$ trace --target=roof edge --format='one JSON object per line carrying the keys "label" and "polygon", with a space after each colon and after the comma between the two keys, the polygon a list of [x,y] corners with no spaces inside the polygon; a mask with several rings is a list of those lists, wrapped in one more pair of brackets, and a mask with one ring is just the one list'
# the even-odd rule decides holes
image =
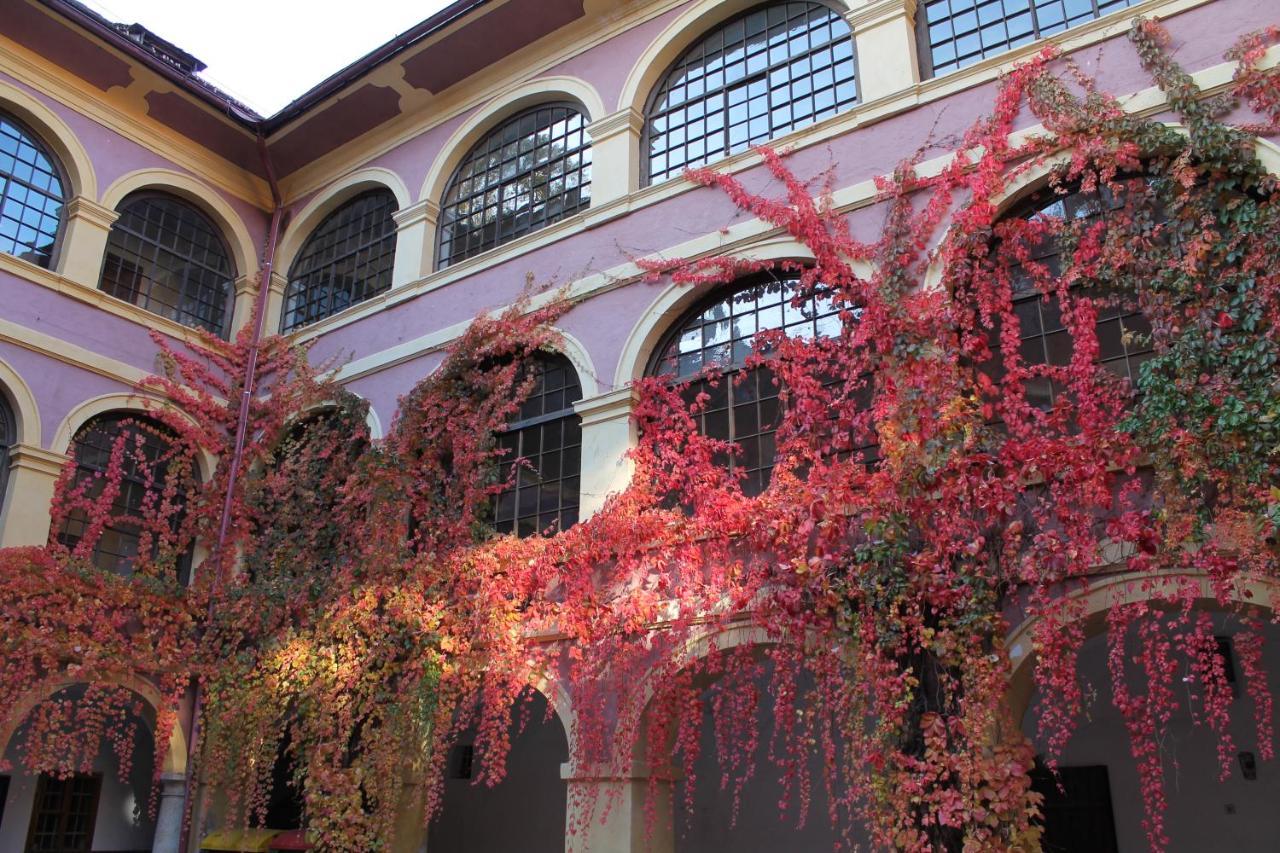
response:
{"label": "roof edge", "polygon": [[74,0],[38,0],[41,4],[141,63],[160,76],[224,114],[255,135],[268,136],[365,75],[423,39],[443,29],[476,9],[489,4],[494,0],[458,0],[327,77],[272,115],[263,116],[215,86],[191,74],[186,74],[139,44],[117,28],[116,24]]}

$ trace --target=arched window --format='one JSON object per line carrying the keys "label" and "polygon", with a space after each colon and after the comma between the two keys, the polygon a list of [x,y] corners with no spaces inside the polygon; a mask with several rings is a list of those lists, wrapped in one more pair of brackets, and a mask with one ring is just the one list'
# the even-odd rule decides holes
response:
{"label": "arched window", "polygon": [[[107,472],[117,445],[121,448],[122,475],[119,492],[112,505],[109,520],[94,546],[91,560],[101,570],[127,575],[132,573],[139,551],[144,516],[155,511],[170,474],[174,435],[166,426],[145,416],[130,412],[112,412],[93,418],[76,432],[71,449],[77,467],[71,490],[84,485],[87,498],[100,494],[107,482],[102,476]],[[67,516],[57,538],[68,548],[74,548],[88,530],[90,519],[82,509],[73,509]],[[179,562],[179,578],[184,584],[189,576],[191,555],[189,551]],[[181,514],[180,510],[170,520],[176,525]],[[180,491],[176,500],[183,503],[184,496]]]}
{"label": "arched window", "polygon": [[229,332],[235,271],[219,231],[207,217],[185,201],[162,193],[143,192],[130,195],[119,205],[119,216],[109,233],[100,285],[102,291],[182,324],[207,330],[225,338]]}
{"label": "arched window", "polygon": [[922,76],[929,77],[944,74],[1021,45],[1136,4],[1140,0],[924,0],[916,13],[918,49],[920,53]]}
{"label": "arched window", "polygon": [[583,397],[575,369],[567,358],[560,354],[538,353],[529,362],[534,384],[515,421],[498,438],[498,445],[506,450],[499,475],[504,481],[511,476],[513,466],[521,459],[513,484],[497,497],[493,523],[498,532],[527,536],[549,530],[564,530],[576,523],[578,516],[581,451],[581,424],[572,406]]}
{"label": "arched window", "polygon": [[726,22],[690,48],[675,62],[651,97],[645,113],[644,158],[647,165],[645,181],[651,184],[681,173],[684,168],[698,166],[828,117],[858,101],[852,34],[848,23],[835,10],[818,2],[790,2],[760,6]]}
{"label": "arched window", "polygon": [[17,441],[16,421],[11,407],[3,392],[0,392],[0,510],[2,510],[6,491],[9,465],[9,455],[10,449]]}
{"label": "arched window", "polygon": [[551,224],[587,208],[590,202],[591,150],[584,115],[571,104],[541,105],[516,115],[497,127],[470,150],[448,183],[441,205],[438,239],[437,268],[443,268]]}
{"label": "arched window", "polygon": [[61,168],[47,148],[36,135],[8,113],[0,111],[0,251],[48,268],[60,231],[65,194]]}
{"label": "arched window", "polygon": [[[840,330],[839,312],[825,299],[812,295],[798,307],[792,304],[797,277],[780,278],[768,275],[746,279],[716,293],[687,312],[664,337],[651,361],[649,375],[671,375],[677,383],[692,380],[686,392],[690,401],[705,390],[710,400],[699,416],[699,430],[707,436],[737,443],[741,451],[724,462],[732,470],[743,470],[742,489],[748,495],[760,494],[768,484],[776,455],[775,436],[781,412],[773,370],[762,365],[743,375],[744,363],[756,349],[755,336],[761,331],[781,329],[790,337],[836,336]],[[697,377],[707,366],[716,366],[725,374],[715,385]]]}
{"label": "arched window", "polygon": [[396,198],[389,190],[376,189],[358,195],[326,217],[308,238],[290,269],[282,319],[282,331],[287,332],[328,317],[391,288],[397,227],[392,216],[397,210]]}
{"label": "arched window", "polygon": [[[1027,273],[1015,268],[1012,276],[1014,313],[1019,322],[1020,354],[1025,364],[1064,366],[1070,362],[1073,349],[1071,335],[1062,320],[1058,297],[1052,294],[1046,299]],[[1136,384],[1139,366],[1152,356],[1150,323],[1133,305],[1100,306],[1096,328],[1099,345],[1099,363],[1112,372]],[[1047,217],[1068,220],[1086,220],[1104,216],[1123,203],[1109,191],[1075,192],[1063,195],[1047,188],[1030,196],[1008,215],[1028,219]],[[1049,408],[1063,389],[1047,377],[1037,376],[1026,380],[1027,401],[1041,408]],[[1062,248],[1057,241],[1045,240],[1031,247],[1030,257],[1055,275],[1061,268]],[[998,378],[1002,373],[997,356],[993,357],[992,370]]]}

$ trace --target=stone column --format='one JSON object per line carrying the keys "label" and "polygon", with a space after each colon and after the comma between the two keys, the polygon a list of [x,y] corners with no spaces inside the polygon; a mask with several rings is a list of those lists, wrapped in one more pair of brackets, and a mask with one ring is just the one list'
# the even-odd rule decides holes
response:
{"label": "stone column", "polygon": [[845,14],[852,29],[855,41],[860,102],[865,103],[900,92],[917,84],[920,79],[915,34],[916,0],[866,0]]}
{"label": "stone column", "polygon": [[640,187],[640,143],[644,117],[632,108],[626,108],[591,123],[586,129],[591,141],[592,160],[591,181],[591,202],[595,206],[626,196]]}
{"label": "stone column", "polygon": [[161,788],[154,835],[151,849],[153,853],[181,853],[182,830],[185,799],[185,778],[182,774],[164,773],[160,781]]}
{"label": "stone column", "polygon": [[392,277],[392,289],[412,283],[434,271],[437,229],[440,212],[439,206],[433,200],[425,200],[392,214],[397,226],[396,246]]}
{"label": "stone column", "polygon": [[65,221],[57,265],[57,271],[67,278],[84,285],[95,289],[99,286],[107,240],[111,226],[119,216],[117,212],[98,204],[84,196],[76,196],[63,207]]}
{"label": "stone column", "polygon": [[581,476],[579,512],[580,518],[585,519],[601,508],[608,494],[620,491],[629,483],[633,467],[626,454],[635,443],[637,434],[630,415],[635,402],[634,388],[628,387],[579,401],[574,408],[581,417]]}
{"label": "stone column", "polygon": [[16,444],[9,448],[9,474],[0,517],[0,547],[29,546],[44,546],[48,541],[50,529],[50,508],[56,482],[68,458],[65,454],[51,452],[32,445]]}
{"label": "stone column", "polygon": [[[561,767],[561,775],[567,784],[566,852],[584,853],[672,853],[674,846],[673,818],[671,808],[675,774],[652,775],[638,769],[623,777],[602,767],[576,771],[567,763]],[[654,816],[650,825],[646,818],[647,813]]]}

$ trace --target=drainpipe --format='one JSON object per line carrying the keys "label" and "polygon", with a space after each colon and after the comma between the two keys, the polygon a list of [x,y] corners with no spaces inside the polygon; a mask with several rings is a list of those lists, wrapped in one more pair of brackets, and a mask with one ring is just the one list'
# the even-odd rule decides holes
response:
{"label": "drainpipe", "polygon": [[[235,487],[240,470],[248,437],[248,423],[265,320],[265,311],[284,210],[277,180],[264,137],[260,131],[257,137],[257,147],[271,193],[273,209],[259,279],[259,288],[253,314],[254,327],[244,373],[235,441],[229,465],[227,486],[216,539],[208,561],[215,561],[216,573],[211,584],[208,618],[212,621],[217,594],[226,579],[221,562],[229,528]],[[193,796],[197,786],[194,775],[195,752],[199,738],[202,706],[202,695],[198,681],[195,686],[190,739],[188,745],[184,793],[184,825],[179,853],[189,853],[195,813]]]}

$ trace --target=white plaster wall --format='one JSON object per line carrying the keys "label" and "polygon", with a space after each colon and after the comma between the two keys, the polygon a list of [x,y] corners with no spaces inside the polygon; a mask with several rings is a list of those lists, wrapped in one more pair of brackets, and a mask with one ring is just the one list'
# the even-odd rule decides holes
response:
{"label": "white plaster wall", "polygon": [[[429,828],[427,851],[431,853],[561,853],[565,850],[566,801],[567,786],[560,776],[560,766],[568,757],[567,739],[558,718],[554,714],[546,718],[546,700],[539,694],[531,701],[529,722],[523,731],[513,738],[505,780],[492,788],[475,784],[469,779],[446,778],[442,809]],[[478,755],[475,770],[480,769]]]}
{"label": "white plaster wall", "polygon": [[[1168,853],[1208,853],[1212,851],[1267,851],[1280,849],[1280,761],[1262,762],[1254,733],[1253,707],[1240,680],[1240,692],[1232,706],[1232,731],[1237,751],[1250,750],[1257,756],[1257,781],[1244,781],[1236,761],[1230,778],[1219,783],[1215,739],[1208,730],[1194,728],[1185,707],[1179,711],[1164,742],[1166,791],[1169,805],[1164,824],[1171,842]],[[1140,853],[1149,849],[1142,826],[1143,809],[1137,773],[1122,718],[1111,702],[1110,678],[1107,669],[1105,636],[1090,638],[1081,653],[1080,668],[1086,687],[1096,691],[1088,709],[1088,722],[1079,728],[1066,749],[1062,765],[1107,765],[1120,853]],[[1265,633],[1264,656],[1273,697],[1280,681],[1280,629],[1272,625]],[[1035,736],[1036,710],[1034,702],[1022,725],[1039,752],[1044,749]],[[1218,634],[1231,635],[1239,626],[1219,618]]]}
{"label": "white plaster wall", "polygon": [[[758,745],[754,757],[754,773],[743,789],[736,821],[733,814],[732,782],[727,790],[720,787],[722,772],[716,750],[715,735],[709,701],[705,701],[701,737],[701,750],[694,767],[694,796],[692,813],[684,806],[688,781],[677,783],[674,799],[676,853],[817,853],[836,849],[838,834],[831,824],[828,811],[829,798],[822,776],[822,754],[816,749],[810,757],[808,769],[813,786],[808,811],[801,815],[797,787],[793,786],[787,812],[780,809],[784,788],[778,768],[768,760],[769,744],[774,729],[771,711],[763,710]],[[850,849],[850,842],[868,850],[865,834],[855,825],[843,849]],[[771,705],[765,678],[758,680],[762,707]],[[802,691],[810,686],[801,678]],[[708,690],[703,699],[711,699]]]}
{"label": "white plaster wall", "polygon": [[[98,756],[93,769],[103,775],[92,846],[94,852],[151,850],[155,824],[147,815],[148,799],[150,795],[154,748],[150,730],[140,722],[135,740],[134,762],[127,782],[120,782],[118,762],[113,752],[108,749]],[[19,737],[15,737],[5,757],[14,766],[0,830],[0,851],[16,853],[24,849],[31,818],[33,801],[38,778],[19,771],[16,761]]]}

